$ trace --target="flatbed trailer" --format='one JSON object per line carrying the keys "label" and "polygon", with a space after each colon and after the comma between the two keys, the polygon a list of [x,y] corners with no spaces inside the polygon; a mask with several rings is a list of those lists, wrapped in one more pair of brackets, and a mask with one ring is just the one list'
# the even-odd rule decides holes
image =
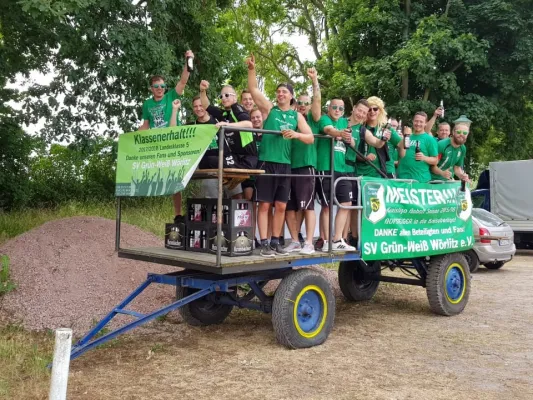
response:
{"label": "flatbed trailer", "polygon": [[[232,178],[236,173],[222,169],[223,146],[222,142],[224,128],[219,136],[219,173],[198,173],[202,178],[215,176],[218,180],[219,192],[217,211],[217,254],[201,253],[155,247],[121,248],[120,243],[121,211],[121,197],[117,198],[116,236],[115,245],[118,257],[177,267],[179,270],[165,274],[148,273],[147,279],[131,293],[72,347],[71,360],[91,349],[171,311],[178,310],[186,323],[196,326],[204,326],[223,322],[234,307],[252,309],[271,314],[275,334],[279,343],[292,349],[309,347],[321,344],[326,340],[333,326],[335,313],[335,299],[333,291],[323,274],[308,266],[339,262],[339,284],[344,297],[350,301],[368,300],[374,295],[381,281],[426,287],[431,310],[440,315],[454,315],[462,312],[467,303],[470,290],[470,274],[466,258],[459,252],[428,257],[364,262],[360,252],[333,252],[331,246],[332,229],[330,229],[329,252],[317,252],[311,255],[293,254],[271,258],[261,257],[256,249],[250,256],[227,257],[221,255],[222,195],[224,176]],[[176,299],[171,303],[145,315],[127,308],[132,301],[152,284],[170,285],[176,287]],[[106,334],[99,336],[106,325],[116,316],[121,314],[130,316],[134,320]],[[361,202],[361,188],[359,187],[359,206],[341,206],[335,196],[335,190],[331,190],[331,203],[343,208],[362,210]],[[383,269],[400,269],[410,277],[406,278],[381,275]],[[282,279],[273,295],[262,290],[268,281]],[[333,182],[334,188],[342,179],[355,180],[360,187],[360,178],[342,177]],[[270,134],[281,134],[278,132],[246,129]],[[361,230],[361,211],[357,222]],[[331,211],[329,225],[333,226],[332,215]],[[331,160],[333,163],[333,146],[331,146]],[[242,178],[240,171],[236,174]]]}

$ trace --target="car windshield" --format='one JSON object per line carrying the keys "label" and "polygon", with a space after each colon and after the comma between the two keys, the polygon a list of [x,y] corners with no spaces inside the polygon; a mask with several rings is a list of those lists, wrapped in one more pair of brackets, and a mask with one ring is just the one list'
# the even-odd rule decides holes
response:
{"label": "car windshield", "polygon": [[483,209],[479,208],[473,208],[472,211],[472,216],[482,222],[484,226],[491,227],[496,227],[500,226],[503,222],[500,218],[493,214]]}
{"label": "car windshield", "polygon": [[477,208],[482,206],[485,201],[485,196],[486,195],[482,194],[471,195],[473,207]]}

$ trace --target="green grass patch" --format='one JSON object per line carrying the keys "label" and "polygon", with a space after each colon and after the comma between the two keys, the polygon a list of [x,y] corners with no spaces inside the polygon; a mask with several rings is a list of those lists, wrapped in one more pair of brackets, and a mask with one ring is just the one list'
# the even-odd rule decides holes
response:
{"label": "green grass patch", "polygon": [[10,280],[9,257],[6,255],[1,255],[0,258],[0,296],[10,292],[16,288],[16,284]]}

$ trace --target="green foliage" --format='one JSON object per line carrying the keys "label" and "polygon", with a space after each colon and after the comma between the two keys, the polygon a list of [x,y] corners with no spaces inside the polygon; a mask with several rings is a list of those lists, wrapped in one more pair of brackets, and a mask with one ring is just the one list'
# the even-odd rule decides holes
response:
{"label": "green foliage", "polygon": [[16,288],[16,284],[10,280],[10,276],[9,257],[6,255],[0,255],[0,267],[1,265],[0,274],[0,296],[10,292]]}

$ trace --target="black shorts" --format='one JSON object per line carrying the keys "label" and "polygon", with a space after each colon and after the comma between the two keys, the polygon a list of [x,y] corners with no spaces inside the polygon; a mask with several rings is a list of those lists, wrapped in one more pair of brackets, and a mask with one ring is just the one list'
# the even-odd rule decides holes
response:
{"label": "black shorts", "polygon": [[[358,181],[354,180],[352,181],[350,181],[352,185],[352,205],[358,205]],[[347,174],[347,176],[355,177],[357,175],[353,174]]]}
{"label": "black shorts", "polygon": [[[287,205],[287,210],[291,211],[304,210],[314,210],[315,184],[315,177],[300,176],[302,177],[291,177],[291,188]],[[299,168],[291,169],[291,174],[304,175],[314,175],[315,171],[313,167],[303,167]]]}
{"label": "black shorts", "polygon": [[[354,198],[353,193],[353,185],[352,181],[346,180],[342,180],[337,184],[335,193],[338,203],[351,203]],[[316,190],[319,202],[322,206],[329,207],[330,197],[330,178],[317,177]],[[348,174],[336,172],[334,174],[334,180],[340,177],[344,177],[348,176]],[[320,175],[327,175],[330,173],[326,171],[322,171],[317,173]]]}
{"label": "black shorts", "polygon": [[[258,162],[257,156],[235,154],[229,153],[231,154],[225,154],[224,157],[223,168],[253,169],[255,169]],[[204,156],[201,161],[199,165],[200,169],[218,169],[218,161],[219,157],[218,156]]]}
{"label": "black shorts", "polygon": [[[276,201],[287,203],[289,197],[291,180],[290,177],[263,176],[257,175],[255,181],[255,188],[253,197],[253,201],[260,202],[273,203]],[[286,164],[262,161],[259,162],[257,169],[265,170],[265,173],[270,174],[291,174],[291,164]]]}
{"label": "black shorts", "polygon": [[253,189],[255,185],[255,180],[253,179],[248,179],[242,182],[241,181],[241,186],[243,191],[248,188],[252,188]]}

